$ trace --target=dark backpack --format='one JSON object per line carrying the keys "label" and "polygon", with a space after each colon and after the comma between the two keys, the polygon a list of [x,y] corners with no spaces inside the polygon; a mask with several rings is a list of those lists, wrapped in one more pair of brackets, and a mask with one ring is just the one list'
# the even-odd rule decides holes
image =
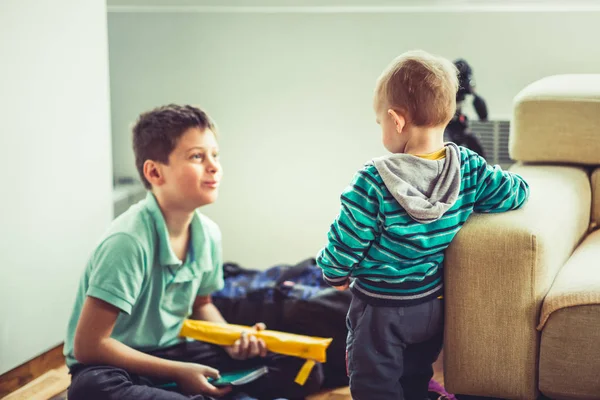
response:
{"label": "dark backpack", "polygon": [[317,267],[314,257],[295,265],[278,265],[263,271],[245,269],[234,263],[225,263],[224,268],[225,287],[221,290],[212,294],[212,300],[228,322],[245,325],[251,325],[257,322],[264,322],[270,329],[312,336],[331,337],[333,340],[327,351],[327,362],[323,365],[325,378],[324,387],[336,387],[349,385],[346,374],[345,357],[346,337],[347,333],[345,321],[351,298],[350,291],[341,292],[327,286],[322,279],[321,270]]}

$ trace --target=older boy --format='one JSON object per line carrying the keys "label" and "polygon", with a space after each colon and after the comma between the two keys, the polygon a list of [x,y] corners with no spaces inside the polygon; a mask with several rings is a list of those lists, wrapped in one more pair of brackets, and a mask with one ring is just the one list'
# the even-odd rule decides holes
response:
{"label": "older boy", "polygon": [[[322,381],[322,371],[317,365],[303,388],[293,381],[304,360],[267,354],[264,342],[251,335],[244,335],[232,346],[223,348],[210,344],[185,340],[178,336],[183,320],[189,317],[218,322],[226,322],[211,301],[210,294],[223,286],[220,230],[216,224],[198,212],[198,208],[216,201],[222,174],[214,125],[204,111],[190,106],[168,105],[141,115],[133,130],[133,144],[137,168],[148,193],[146,199],[135,205],[115,220],[93,253],[81,279],[73,312],[69,323],[64,352],[72,375],[72,383],[68,394],[69,400],[132,399],[156,399],[175,400],[191,398],[198,400],[226,395],[232,389],[213,387],[206,378],[219,376],[219,371],[239,370],[262,364],[271,367],[268,375],[243,388],[245,392],[262,399],[279,397],[300,398],[318,389]],[[175,389],[165,389],[158,386],[172,382],[176,384]],[[264,329],[264,324],[256,324],[255,329]]]}

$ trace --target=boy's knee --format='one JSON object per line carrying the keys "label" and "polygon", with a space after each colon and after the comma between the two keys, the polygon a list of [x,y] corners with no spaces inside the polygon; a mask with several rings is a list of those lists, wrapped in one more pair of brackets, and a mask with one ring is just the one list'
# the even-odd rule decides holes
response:
{"label": "boy's knee", "polygon": [[131,380],[126,371],[110,367],[91,367],[84,370],[75,375],[68,390],[68,400],[111,400],[116,399],[115,394],[118,396],[117,392],[119,387],[131,385]]}

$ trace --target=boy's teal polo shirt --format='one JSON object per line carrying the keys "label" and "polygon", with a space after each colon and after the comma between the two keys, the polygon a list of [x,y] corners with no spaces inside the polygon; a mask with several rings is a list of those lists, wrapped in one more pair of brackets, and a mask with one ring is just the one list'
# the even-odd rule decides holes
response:
{"label": "boy's teal polo shirt", "polygon": [[64,351],[68,367],[78,363],[74,357],[73,345],[76,327],[86,296],[98,298],[118,308],[121,312],[118,317],[111,337],[137,350],[150,351],[176,344],[183,340],[178,336],[183,320],[189,316],[196,296],[208,295],[223,288],[223,280],[220,230],[214,222],[196,211],[192,219],[190,245],[186,260],[183,264],[172,251],[165,220],[154,196],[150,191],[146,198],[133,206],[115,220],[91,256],[79,285],[75,305],[69,322]]}

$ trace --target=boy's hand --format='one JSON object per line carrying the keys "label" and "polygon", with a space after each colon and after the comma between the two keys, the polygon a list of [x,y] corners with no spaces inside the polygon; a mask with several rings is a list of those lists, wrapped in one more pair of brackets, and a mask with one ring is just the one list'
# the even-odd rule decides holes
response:
{"label": "boy's hand", "polygon": [[[244,360],[258,356],[265,357],[267,354],[267,348],[265,343],[262,339],[258,339],[250,333],[243,332],[240,338],[231,346],[225,346],[224,348],[231,358],[238,360]],[[254,331],[266,330],[266,327],[264,323],[258,323],[253,326]]]}
{"label": "boy's hand", "polygon": [[182,363],[181,367],[177,372],[175,379],[178,385],[184,393],[193,395],[202,394],[218,397],[220,397],[228,393],[232,390],[232,387],[217,388],[208,382],[207,377],[219,378],[219,371],[213,368],[204,365],[191,363]]}

